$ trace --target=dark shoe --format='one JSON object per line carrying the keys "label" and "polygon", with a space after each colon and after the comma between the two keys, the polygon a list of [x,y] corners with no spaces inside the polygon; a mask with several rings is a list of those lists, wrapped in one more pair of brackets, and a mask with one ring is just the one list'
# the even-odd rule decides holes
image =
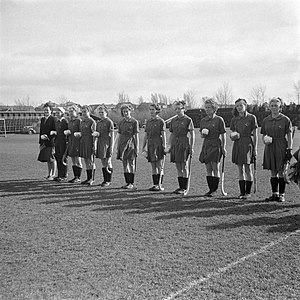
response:
{"label": "dark shoe", "polygon": [[74,178],[68,181],[68,183],[74,183],[76,179],[76,177],[74,177]]}
{"label": "dark shoe", "polygon": [[283,194],[280,194],[277,199],[277,202],[285,202],[285,198]]}
{"label": "dark shoe", "polygon": [[211,193],[212,194],[211,190],[210,192],[209,190],[208,192],[203,195],[207,197],[212,197]]}
{"label": "dark shoe", "polygon": [[186,191],[185,189],[179,189],[177,193],[178,194],[184,195]]}
{"label": "dark shoe", "polygon": [[96,170],[89,169],[87,170],[86,171],[87,175],[87,179],[85,181],[81,182],[81,184],[90,185],[92,185],[94,181],[93,182],[92,176],[93,178],[93,172]]}
{"label": "dark shoe", "polygon": [[272,194],[274,195],[269,196],[271,197],[265,198],[265,202],[269,202],[278,201],[279,196],[276,194]]}
{"label": "dark shoe", "polygon": [[251,194],[246,193],[243,197],[242,199],[247,199],[251,197]]}
{"label": "dark shoe", "polygon": [[213,197],[217,195],[217,190],[210,192],[210,195],[207,197]]}
{"label": "dark shoe", "polygon": [[178,194],[178,191],[182,189],[181,188],[177,188],[177,189],[173,191],[173,193]]}
{"label": "dark shoe", "polygon": [[67,178],[65,177],[61,177],[63,178],[58,178],[58,180],[56,180],[60,183],[64,183],[67,182]]}
{"label": "dark shoe", "polygon": [[160,191],[160,187],[157,185],[156,185],[153,190],[154,191]]}
{"label": "dark shoe", "polygon": [[93,185],[94,181],[95,180],[91,179],[87,182],[87,185],[91,185],[89,186]]}
{"label": "dark shoe", "polygon": [[149,187],[149,191],[157,191],[157,187],[158,189],[157,185],[153,185],[150,189]]}
{"label": "dark shoe", "polygon": [[110,185],[112,183],[108,182],[102,182],[101,185],[101,187],[106,187]]}
{"label": "dark shoe", "polygon": [[129,185],[124,186],[124,189],[128,189],[133,190],[135,189],[134,185],[131,183],[127,184]]}

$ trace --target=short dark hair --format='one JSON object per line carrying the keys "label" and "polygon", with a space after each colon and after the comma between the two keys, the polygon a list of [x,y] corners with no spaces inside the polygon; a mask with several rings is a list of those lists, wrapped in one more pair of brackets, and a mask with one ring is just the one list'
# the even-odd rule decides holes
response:
{"label": "short dark hair", "polygon": [[68,109],[68,110],[72,110],[71,109],[75,111],[76,113],[78,111],[78,107],[74,105],[72,107],[71,105]]}
{"label": "short dark hair", "polygon": [[121,110],[121,114],[123,118],[124,116],[123,111],[124,109],[128,109],[129,111],[133,111],[133,108],[131,104],[123,104],[120,109]]}
{"label": "short dark hair", "polygon": [[185,109],[186,103],[184,100],[177,100],[174,102],[174,106],[176,105],[180,105],[184,108],[182,109]]}
{"label": "short dark hair", "polygon": [[103,110],[107,113],[108,113],[108,109],[106,105],[104,104],[102,104],[98,106],[98,110]]}
{"label": "short dark hair", "polygon": [[[235,102],[235,104],[239,102],[244,102],[244,103],[247,107],[247,101],[246,100],[242,98],[238,98]],[[238,111],[237,110],[235,106],[232,113],[234,117],[235,115],[235,117],[239,115]]]}
{"label": "short dark hair", "polygon": [[45,108],[49,107],[49,108],[52,113],[53,109],[53,106],[49,103],[48,102],[44,104],[43,108]]}
{"label": "short dark hair", "polygon": [[86,105],[82,106],[81,110],[85,109],[85,111],[86,109],[89,113],[91,110],[90,106]]}
{"label": "short dark hair", "polygon": [[152,103],[151,102],[150,107],[154,107],[155,111],[156,109],[156,114],[159,114],[161,110],[161,108],[159,104]]}

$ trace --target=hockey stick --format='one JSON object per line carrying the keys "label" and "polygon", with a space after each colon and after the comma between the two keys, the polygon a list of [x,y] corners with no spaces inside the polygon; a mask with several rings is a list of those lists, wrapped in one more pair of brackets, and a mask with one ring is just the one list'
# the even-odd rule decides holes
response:
{"label": "hockey stick", "polygon": [[[289,178],[288,173],[290,166],[290,160],[286,159],[284,166],[283,173],[283,177],[286,184],[289,184],[290,183],[290,179]],[[292,136],[292,141],[294,138],[295,133],[296,129],[296,126],[293,127]]]}
{"label": "hockey stick", "polygon": [[165,121],[166,124],[172,121],[177,115],[175,115],[171,117],[166,120]]}
{"label": "hockey stick", "polygon": [[95,180],[95,172],[96,168],[95,161],[95,153],[93,153],[92,156],[92,184]]}
{"label": "hockey stick", "polygon": [[224,189],[224,183],[225,175],[224,171],[225,163],[225,157],[223,154],[222,164],[222,168],[221,173],[222,171],[221,178],[221,192],[223,196],[227,196],[227,194]]}
{"label": "hockey stick", "polygon": [[65,166],[67,166],[67,157],[69,146],[69,139],[68,137],[66,148],[62,157],[62,164]]}
{"label": "hockey stick", "polygon": [[290,161],[288,160],[284,165],[283,176],[285,183],[288,184],[290,183],[290,180],[288,176],[288,172],[290,165]]}
{"label": "hockey stick", "polygon": [[188,175],[189,173],[187,188],[184,194],[185,197],[189,192],[190,187],[191,173],[191,163],[192,155],[190,155],[188,163]]}
{"label": "hockey stick", "polygon": [[93,140],[92,155],[92,182],[89,184],[92,185],[94,183],[95,179],[95,174],[96,168],[95,159],[97,148],[97,137],[93,136]]}
{"label": "hockey stick", "polygon": [[257,191],[257,165],[256,158],[254,155],[253,159],[253,163],[254,169],[253,176],[254,190],[253,189],[254,195]]}
{"label": "hockey stick", "polygon": [[162,177],[164,174],[165,157],[165,155],[164,155],[161,168],[159,182],[159,187],[162,191],[163,190],[162,185]]}

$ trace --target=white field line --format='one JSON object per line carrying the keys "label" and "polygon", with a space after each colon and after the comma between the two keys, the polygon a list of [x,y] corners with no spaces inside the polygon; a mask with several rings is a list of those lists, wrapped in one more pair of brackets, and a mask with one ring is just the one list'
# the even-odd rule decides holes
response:
{"label": "white field line", "polygon": [[218,269],[217,271],[209,273],[206,277],[202,277],[189,283],[183,288],[182,289],[172,293],[166,298],[162,299],[165,300],[172,300],[196,286],[201,284],[202,283],[207,281],[213,277],[216,277],[232,268],[237,265],[257,255],[265,252],[270,248],[284,241],[290,237],[291,236],[300,233],[300,229],[299,229],[295,231],[267,244],[256,251],[239,259],[236,261],[231,263],[224,267]]}

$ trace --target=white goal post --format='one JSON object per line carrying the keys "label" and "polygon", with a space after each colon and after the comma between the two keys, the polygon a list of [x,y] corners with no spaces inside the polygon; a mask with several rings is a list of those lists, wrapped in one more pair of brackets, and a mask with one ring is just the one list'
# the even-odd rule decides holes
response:
{"label": "white goal post", "polygon": [[6,123],[4,118],[0,118],[0,137],[2,136],[6,137],[7,136]]}

